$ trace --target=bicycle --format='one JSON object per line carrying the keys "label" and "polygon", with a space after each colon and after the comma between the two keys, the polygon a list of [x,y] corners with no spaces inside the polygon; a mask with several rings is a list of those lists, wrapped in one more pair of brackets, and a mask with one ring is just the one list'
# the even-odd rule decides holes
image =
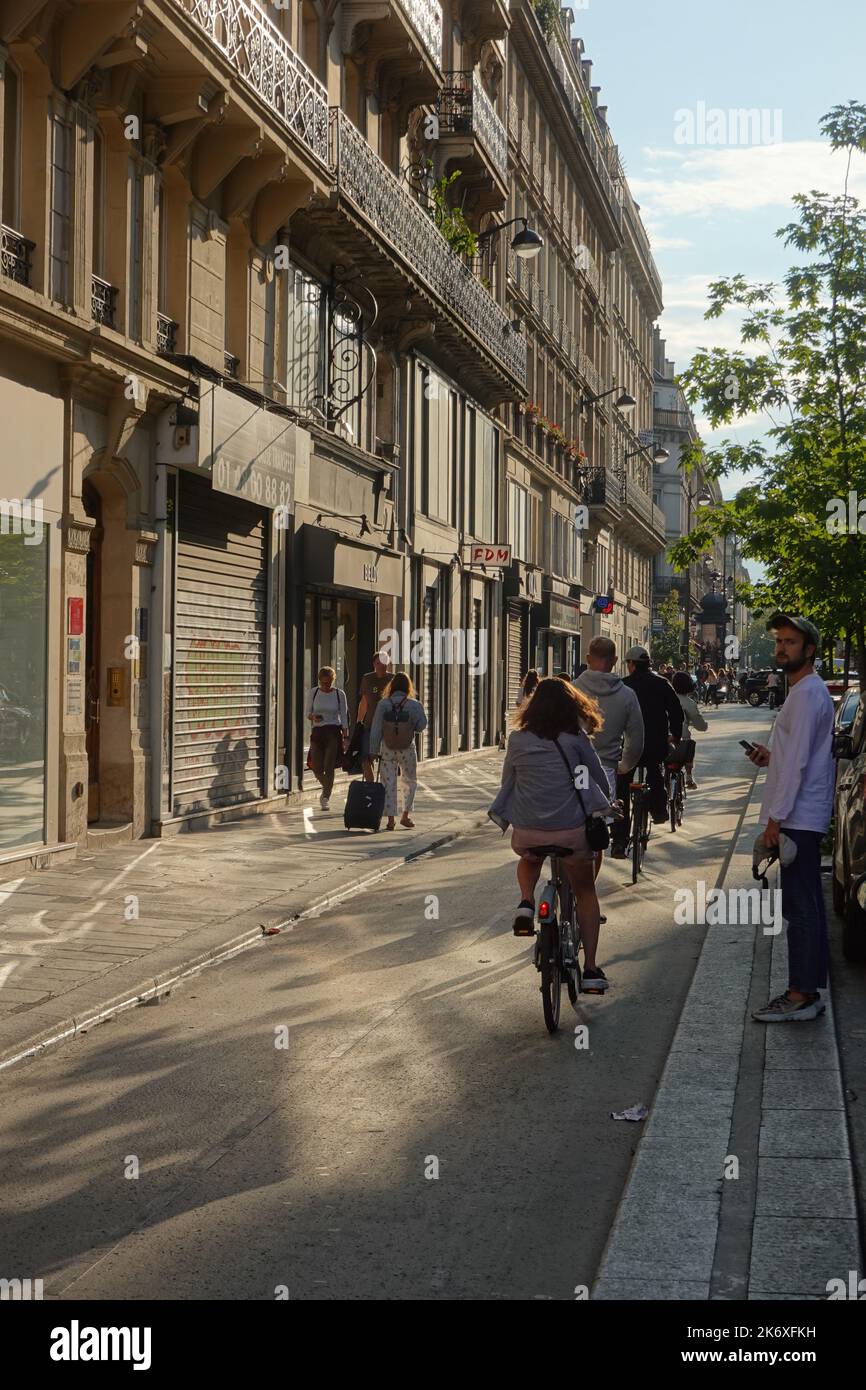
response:
{"label": "bicycle", "polygon": [[545,1024],[551,1035],[559,1029],[562,981],[565,981],[570,1002],[574,1007],[581,990],[582,974],[578,957],[580,937],[572,890],[560,861],[572,853],[571,849],[552,844],[540,846],[533,850],[531,857],[551,860],[551,874],[539,899],[538,914],[539,927],[535,939],[534,964],[541,977],[541,992]]}
{"label": "bicycle", "polygon": [[672,832],[683,825],[686,794],[685,772],[682,763],[666,762],[665,766],[666,770],[665,784]]}
{"label": "bicycle", "polygon": [[640,766],[637,770],[636,779],[630,783],[630,791],[632,798],[631,844],[632,858],[632,883],[637,884],[652,827],[648,798],[648,786],[645,766]]}

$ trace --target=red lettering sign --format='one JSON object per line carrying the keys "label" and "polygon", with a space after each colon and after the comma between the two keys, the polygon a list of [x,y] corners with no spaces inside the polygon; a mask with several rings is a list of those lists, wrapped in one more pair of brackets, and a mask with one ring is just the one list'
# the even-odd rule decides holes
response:
{"label": "red lettering sign", "polygon": [[80,597],[69,597],[67,603],[67,630],[69,635],[79,635],[83,634],[84,610],[84,599]]}

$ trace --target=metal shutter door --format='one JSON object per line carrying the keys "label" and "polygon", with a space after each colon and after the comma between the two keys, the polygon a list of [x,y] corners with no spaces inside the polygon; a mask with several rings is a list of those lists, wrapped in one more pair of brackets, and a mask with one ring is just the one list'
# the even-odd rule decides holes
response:
{"label": "metal shutter door", "polygon": [[215,492],[205,480],[181,473],[176,586],[173,785],[173,814],[234,805],[261,797],[263,790],[267,573],[265,512],[241,499]]}
{"label": "metal shutter door", "polygon": [[433,658],[435,653],[434,641],[436,596],[434,588],[428,588],[425,594],[423,608],[423,617],[424,627],[428,635],[429,646],[425,649],[425,655],[429,657],[422,668],[422,701],[428,721],[428,725],[423,737],[423,746],[424,756],[429,758],[436,755],[438,745],[437,734],[437,714],[435,696],[436,683]]}
{"label": "metal shutter door", "polygon": [[[467,670],[471,672],[470,678],[471,698],[471,709],[470,726],[472,733],[470,747],[479,748],[482,744],[482,682],[477,670],[467,666]],[[481,601],[477,599],[471,599],[470,619],[473,645],[472,650],[477,653],[479,649],[479,636],[481,625]]]}
{"label": "metal shutter door", "polygon": [[520,684],[524,673],[524,656],[526,645],[526,606],[518,601],[511,601],[508,608],[507,621],[508,625],[507,638],[508,667],[507,674],[507,700],[509,713],[516,708],[520,695]]}

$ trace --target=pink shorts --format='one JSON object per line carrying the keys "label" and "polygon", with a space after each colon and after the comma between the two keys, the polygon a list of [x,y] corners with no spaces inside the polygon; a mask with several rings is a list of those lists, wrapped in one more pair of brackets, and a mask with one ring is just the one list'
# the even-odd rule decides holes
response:
{"label": "pink shorts", "polygon": [[555,844],[573,850],[569,858],[578,859],[593,859],[595,853],[587,846],[585,827],[581,826],[555,830],[537,830],[513,827],[511,845],[515,853],[521,856],[531,853],[534,847]]}

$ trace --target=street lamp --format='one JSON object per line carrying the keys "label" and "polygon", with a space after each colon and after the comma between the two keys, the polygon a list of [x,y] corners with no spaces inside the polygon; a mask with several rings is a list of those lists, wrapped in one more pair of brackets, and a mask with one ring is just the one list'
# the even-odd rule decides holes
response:
{"label": "street lamp", "polygon": [[[582,415],[585,405],[594,404],[617,392],[618,388],[615,383],[610,389],[602,393],[586,395],[581,397],[578,404],[578,415]],[[629,409],[637,404],[636,399],[627,392],[622,390],[614,403],[618,409]]]}
{"label": "street lamp", "polygon": [[535,258],[540,252],[544,245],[544,241],[540,234],[528,226],[528,219],[524,217],[515,217],[503,223],[498,224],[478,234],[476,239],[480,245],[499,233],[506,228],[522,222],[522,230],[515,235],[511,242],[511,248],[519,258],[527,260]]}
{"label": "street lamp", "polygon": [[[661,446],[656,446],[652,455],[652,461],[656,464],[661,464],[668,460],[670,456],[670,452]],[[648,446],[642,446],[637,449],[624,455],[624,462],[632,458],[647,452]]]}

